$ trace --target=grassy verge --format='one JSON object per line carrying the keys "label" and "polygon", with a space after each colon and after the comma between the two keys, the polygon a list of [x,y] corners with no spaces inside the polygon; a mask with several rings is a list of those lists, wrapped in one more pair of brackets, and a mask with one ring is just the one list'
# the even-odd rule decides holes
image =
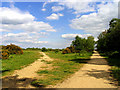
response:
{"label": "grassy verge", "polygon": [[[111,69],[111,76],[118,81],[118,85],[120,85],[120,58],[119,57],[115,57],[114,55],[114,57],[110,57],[104,53],[100,53],[100,55],[105,57],[108,62],[108,63],[111,67],[110,71]],[[111,54],[111,56],[112,56],[112,55]]]}
{"label": "grassy verge", "polygon": [[31,51],[33,50],[30,51],[26,50],[28,51],[24,50],[24,54],[20,55],[12,55],[8,58],[10,59],[3,60],[1,61],[2,63],[2,74],[3,76],[7,75],[11,73],[15,70],[20,69],[32,63],[39,58],[40,58],[40,54],[39,51]]}
{"label": "grassy verge", "polygon": [[45,69],[47,70],[42,70],[38,71],[38,74],[41,76],[45,76],[37,81],[32,82],[32,86],[33,85],[39,84],[45,86],[50,85],[54,85],[58,83],[63,81],[64,79],[68,77],[72,74],[76,72],[78,69],[79,71],[79,68],[83,66],[83,64],[87,62],[86,60],[89,60],[92,53],[87,53],[83,55],[82,53],[81,56],[74,54],[76,53],[72,54],[61,54],[61,52],[56,53],[51,51],[52,52],[46,52],[46,54],[52,58],[54,58],[54,61],[52,61],[52,67],[55,67],[51,70],[49,70]]}
{"label": "grassy verge", "polygon": [[110,70],[112,71],[111,74],[118,82],[118,85],[120,85],[120,58],[108,58],[107,60],[109,65],[111,65],[111,69]]}

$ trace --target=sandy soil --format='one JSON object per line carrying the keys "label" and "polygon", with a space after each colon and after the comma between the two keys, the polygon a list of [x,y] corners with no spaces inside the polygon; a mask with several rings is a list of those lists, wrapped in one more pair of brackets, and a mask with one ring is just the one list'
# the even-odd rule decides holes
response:
{"label": "sandy soil", "polygon": [[52,61],[53,60],[44,53],[42,52],[39,52],[44,56],[42,57],[41,58],[37,60],[33,63],[26,67],[20,70],[16,70],[12,76],[9,76],[2,78],[2,81],[3,85],[1,85],[5,88],[11,87],[9,88],[13,87],[11,88],[15,87],[13,88],[20,88],[21,86],[21,88],[25,87],[29,88],[33,87],[30,85],[31,82],[37,78],[39,78],[39,76],[36,72],[42,68],[40,67],[45,67],[47,64],[46,63],[41,61],[42,60],[48,61]]}
{"label": "sandy soil", "polygon": [[106,60],[102,57],[96,52],[95,51],[92,57],[91,55],[91,60],[86,64],[77,72],[71,77],[63,82],[59,84],[58,84],[52,88],[115,88],[117,87],[113,85],[112,78],[109,76],[109,72],[110,66],[108,66]]}

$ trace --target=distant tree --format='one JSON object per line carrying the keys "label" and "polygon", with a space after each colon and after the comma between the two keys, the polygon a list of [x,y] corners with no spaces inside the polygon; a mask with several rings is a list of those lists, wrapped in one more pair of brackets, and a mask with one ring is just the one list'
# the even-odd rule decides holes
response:
{"label": "distant tree", "polygon": [[87,39],[79,37],[80,36],[76,36],[74,41],[72,41],[72,46],[74,46],[76,51],[79,52],[82,50],[91,51],[95,50],[94,49],[94,43],[95,45],[94,37],[93,36],[89,36]]}
{"label": "distant tree", "polygon": [[84,49],[84,45],[83,45],[85,41],[80,37],[78,36],[76,36],[74,41],[72,41],[72,45],[74,46],[76,50],[80,50]]}
{"label": "distant tree", "polygon": [[59,51],[59,49],[55,49],[55,53],[58,53]]}
{"label": "distant tree", "polygon": [[41,50],[42,52],[46,52],[47,50],[44,46]]}
{"label": "distant tree", "polygon": [[86,41],[86,46],[85,44],[86,51],[93,51],[94,50],[95,40],[94,42],[94,37],[93,36],[89,36]]}

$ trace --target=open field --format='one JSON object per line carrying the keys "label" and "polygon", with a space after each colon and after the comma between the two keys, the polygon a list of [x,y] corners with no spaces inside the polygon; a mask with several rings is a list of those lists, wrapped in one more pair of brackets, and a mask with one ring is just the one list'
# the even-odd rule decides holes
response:
{"label": "open field", "polygon": [[2,72],[3,76],[9,74],[15,70],[20,69],[32,63],[39,58],[40,58],[40,56],[39,51],[35,51],[31,50],[32,51],[28,50],[24,50],[24,54],[21,55],[17,55],[13,54],[15,55],[10,55],[9,59],[4,60],[0,61],[2,62]]}
{"label": "open field", "polygon": [[91,57],[92,53],[81,54],[81,56],[74,54],[76,53],[68,54],[61,54],[61,52],[56,53],[51,51],[50,52],[46,52],[46,54],[50,57],[54,59],[54,61],[47,62],[45,63],[50,64],[52,65],[52,69],[47,69],[47,68],[46,66],[46,70],[44,66],[44,70],[40,70],[39,69],[38,74],[43,77],[38,80],[31,83],[33,84],[34,85],[40,84],[45,86],[50,85],[54,85],[58,83],[63,81],[65,79],[69,77],[83,66],[83,64],[87,62],[90,58],[90,55]]}

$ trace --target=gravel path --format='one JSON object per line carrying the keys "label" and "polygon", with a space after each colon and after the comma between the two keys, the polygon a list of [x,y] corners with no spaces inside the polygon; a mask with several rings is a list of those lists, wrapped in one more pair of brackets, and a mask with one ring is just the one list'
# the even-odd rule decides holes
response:
{"label": "gravel path", "polygon": [[77,72],[71,77],[63,82],[64,83],[57,84],[59,85],[54,86],[54,88],[115,88],[117,87],[112,84],[114,82],[111,82],[112,78],[109,75],[109,71],[108,71],[110,68],[110,66],[108,66],[106,60],[102,57],[96,52],[93,52],[95,53],[91,56],[91,60],[86,64]]}

